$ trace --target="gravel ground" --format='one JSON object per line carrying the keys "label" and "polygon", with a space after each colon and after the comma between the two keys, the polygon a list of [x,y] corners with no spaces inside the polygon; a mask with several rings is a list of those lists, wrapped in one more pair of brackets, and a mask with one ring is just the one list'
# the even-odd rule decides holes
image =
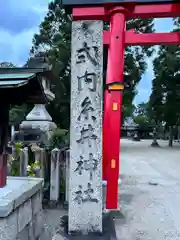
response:
{"label": "gravel ground", "polygon": [[116,232],[118,240],[180,240],[180,220],[179,216],[180,212],[180,144],[176,143],[173,148],[168,148],[168,141],[159,141],[161,148],[154,148],[150,147],[151,141],[147,140],[139,142],[135,142],[123,139],[121,142],[121,152],[120,156],[121,160],[121,168],[120,170],[122,182],[119,192],[119,201],[121,213],[121,217],[116,220]]}
{"label": "gravel ground", "polygon": [[[119,204],[121,215],[115,220],[117,240],[180,240],[180,219],[178,215],[180,214],[180,144],[176,143],[173,148],[168,148],[168,141],[159,141],[161,148],[154,148],[150,147],[151,141],[147,140],[139,142],[134,142],[130,140],[122,139],[121,142],[121,151],[120,155],[121,167],[120,172],[122,183],[119,190]],[[46,226],[51,234],[55,237],[52,239],[61,240],[65,239],[59,235],[54,235],[59,226],[60,220],[60,216],[66,214],[66,211],[58,210],[46,210],[45,212]]]}
{"label": "gravel ground", "polygon": [[[67,211],[62,209],[46,209],[44,210],[44,214],[45,228],[47,233],[49,233],[49,238],[47,238],[47,240],[56,240],[64,239],[59,236],[59,239],[56,235],[57,230],[58,231],[60,227],[61,217],[65,215],[67,215]],[[42,239],[45,240],[46,240],[46,239]]]}

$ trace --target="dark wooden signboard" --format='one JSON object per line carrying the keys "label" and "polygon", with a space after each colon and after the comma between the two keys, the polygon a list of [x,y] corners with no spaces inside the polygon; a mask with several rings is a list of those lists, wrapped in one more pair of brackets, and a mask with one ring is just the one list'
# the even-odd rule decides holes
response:
{"label": "dark wooden signboard", "polygon": [[168,3],[166,2],[173,3],[180,2],[180,0],[133,0],[135,1],[129,0],[61,0],[62,5],[66,7],[80,6],[93,5],[101,5],[105,4],[122,3],[127,3],[125,2],[134,3],[148,4],[151,3]]}

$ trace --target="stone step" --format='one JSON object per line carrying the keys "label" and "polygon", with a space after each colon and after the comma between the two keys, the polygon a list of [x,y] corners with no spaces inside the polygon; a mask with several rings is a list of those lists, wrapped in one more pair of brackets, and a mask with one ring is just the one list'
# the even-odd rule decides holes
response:
{"label": "stone step", "polygon": [[67,216],[63,216],[61,219],[61,224],[57,230],[56,234],[52,237],[52,240],[92,240],[115,240],[117,239],[116,234],[114,222],[114,214],[110,213],[106,214],[103,214],[103,232],[102,234],[96,233],[83,234],[77,233],[78,234],[73,233],[72,235],[68,235],[67,231],[68,227],[68,218]]}

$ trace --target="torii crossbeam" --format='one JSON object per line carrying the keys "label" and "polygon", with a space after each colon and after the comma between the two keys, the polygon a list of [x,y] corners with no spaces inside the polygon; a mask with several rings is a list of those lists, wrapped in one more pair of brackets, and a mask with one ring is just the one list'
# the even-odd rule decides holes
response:
{"label": "torii crossbeam", "polygon": [[63,4],[68,10],[72,11],[73,20],[102,20],[110,22],[110,31],[104,31],[104,44],[108,46],[108,58],[106,80],[107,87],[105,94],[105,103],[103,129],[103,179],[107,180],[106,203],[106,209],[118,209],[118,183],[119,171],[120,133],[121,124],[122,102],[122,96],[124,72],[124,54],[125,46],[130,45],[151,45],[180,44],[180,33],[176,32],[170,33],[158,33],[138,34],[133,31],[126,31],[126,21],[131,19],[144,18],[155,18],[176,17],[180,17],[180,1],[142,0],[137,1],[123,0],[63,0]]}

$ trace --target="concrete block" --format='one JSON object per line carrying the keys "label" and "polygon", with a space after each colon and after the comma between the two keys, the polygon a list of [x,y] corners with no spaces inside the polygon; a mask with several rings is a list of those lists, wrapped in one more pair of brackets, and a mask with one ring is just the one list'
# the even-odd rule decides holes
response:
{"label": "concrete block", "polygon": [[35,234],[33,221],[29,223],[29,239],[27,240],[34,240],[35,238]]}
{"label": "concrete block", "polygon": [[14,211],[11,215],[5,218],[0,218],[0,239],[5,240],[15,240],[18,233],[18,220],[17,211]]}
{"label": "concrete block", "polygon": [[18,232],[21,232],[26,225],[32,221],[32,208],[31,199],[30,199],[27,201],[19,207],[18,212]]}
{"label": "concrete block", "polygon": [[[43,223],[43,219],[40,214],[42,211],[42,196],[41,192],[42,188],[42,183],[43,183],[42,179],[12,177],[8,178],[8,182],[6,187],[0,190],[0,240],[36,240],[34,232],[39,235],[42,230]],[[33,219],[33,212],[34,214],[34,224],[32,223]]]}
{"label": "concrete block", "polygon": [[33,222],[34,226],[34,230],[35,238],[39,237],[40,235],[43,231],[44,227],[44,223],[43,218],[44,220],[44,215],[43,211],[41,211],[37,213],[34,217]]}
{"label": "concrete block", "polygon": [[42,189],[43,181],[43,179],[32,178],[24,177],[8,177],[7,180],[7,185],[3,188],[1,189],[0,194],[0,217],[5,217],[7,216],[13,211],[30,198],[36,193]]}
{"label": "concrete block", "polygon": [[10,200],[12,199],[2,199],[4,198],[0,199],[0,217],[5,217],[7,216],[13,211],[14,207],[13,201]]}
{"label": "concrete block", "polygon": [[40,211],[41,211],[42,207],[42,193],[43,192],[39,191],[34,195],[33,196],[31,202],[32,200],[32,211],[33,215],[34,215]]}
{"label": "concrete block", "polygon": [[18,232],[17,239],[18,240],[29,240],[29,225],[28,225],[23,229],[22,230],[19,234]]}

